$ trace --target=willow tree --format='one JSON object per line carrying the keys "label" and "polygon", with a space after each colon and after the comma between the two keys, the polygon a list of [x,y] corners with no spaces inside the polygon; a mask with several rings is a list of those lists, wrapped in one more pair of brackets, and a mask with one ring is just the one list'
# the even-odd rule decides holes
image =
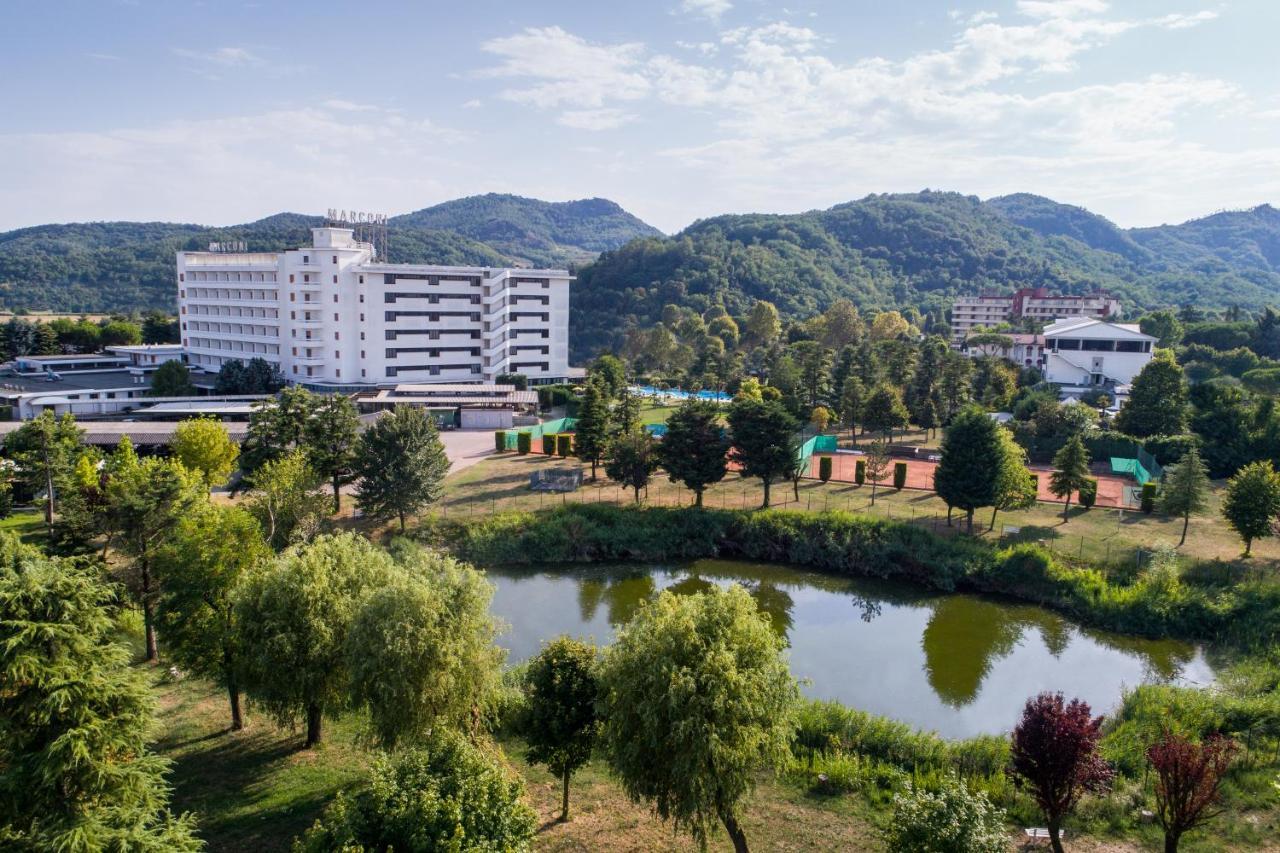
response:
{"label": "willow tree", "polygon": [[601,670],[602,742],[610,764],[630,800],[650,804],[662,818],[689,832],[703,845],[718,822],[723,825],[738,853],[748,850],[740,818],[760,769],[787,760],[794,727],[791,717],[798,692],[784,656],[784,642],[744,589],[737,586],[684,596],[664,592],[640,609],[606,654]]}

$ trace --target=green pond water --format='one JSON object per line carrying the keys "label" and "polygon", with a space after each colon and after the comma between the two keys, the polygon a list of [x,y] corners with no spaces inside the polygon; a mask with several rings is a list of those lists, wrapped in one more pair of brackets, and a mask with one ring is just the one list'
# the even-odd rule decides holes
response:
{"label": "green pond water", "polygon": [[972,595],[924,593],[914,587],[870,580],[837,578],[781,566],[731,561],[707,560],[683,565],[602,565],[488,569],[496,588],[492,610],[509,625],[499,640],[513,664],[536,654],[542,642],[561,634],[592,638],[605,645],[645,599],[664,589],[687,593],[733,582],[744,585],[789,644],[790,667],[808,696],[831,699],[955,738],[1011,730],[1027,697],[1046,689],[1087,700],[1098,713],[1115,708],[1125,687],[1153,681],[1207,686],[1215,675],[1200,646],[1171,640],[1151,640],[1085,628],[1043,608]]}

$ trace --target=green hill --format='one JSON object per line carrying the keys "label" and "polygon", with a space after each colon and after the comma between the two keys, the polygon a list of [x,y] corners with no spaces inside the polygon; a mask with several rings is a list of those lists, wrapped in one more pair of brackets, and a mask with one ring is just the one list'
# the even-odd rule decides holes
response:
{"label": "green hill", "polygon": [[[174,252],[202,248],[212,241],[244,240],[251,250],[270,251],[306,245],[310,239],[309,229],[323,223],[322,218],[282,212],[251,223],[221,227],[168,223],[102,222],[38,226],[0,233],[0,308],[66,311],[126,311],[151,308],[174,309]],[[458,200],[389,220],[389,258],[392,262],[495,266],[584,263],[604,249],[617,247],[633,236],[659,233],[609,201],[598,199],[553,204],[511,196],[484,196]]]}
{"label": "green hill", "polygon": [[627,212],[614,202],[599,198],[565,202],[550,202],[504,194],[485,194],[451,201],[390,219],[393,227],[437,229],[456,233],[486,244],[532,265],[563,267],[589,262],[601,252],[617,248],[637,237],[661,236],[661,232]]}
{"label": "green hill", "polygon": [[743,313],[754,299],[772,300],[785,315],[804,318],[845,297],[866,309],[910,305],[925,309],[946,307],[956,295],[1042,285],[1068,294],[1106,288],[1117,293],[1128,311],[1190,301],[1208,307],[1236,304],[1254,309],[1272,301],[1280,290],[1280,266],[1275,263],[1277,213],[1269,207],[1154,229],[1124,230],[1085,210],[1027,194],[988,200],[952,193],[927,191],[913,194],[875,195],[826,210],[790,215],[721,216],[701,221],[670,237],[642,239],[605,254],[580,272],[572,301],[571,325],[575,359],[620,346],[627,330],[654,323],[668,302],[703,309],[721,302],[732,313]]}

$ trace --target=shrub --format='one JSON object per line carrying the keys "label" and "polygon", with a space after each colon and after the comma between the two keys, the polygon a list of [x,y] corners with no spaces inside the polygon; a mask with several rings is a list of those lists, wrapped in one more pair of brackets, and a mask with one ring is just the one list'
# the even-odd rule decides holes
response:
{"label": "shrub", "polygon": [[501,764],[458,734],[439,726],[422,745],[381,759],[374,766],[370,785],[354,794],[341,793],[293,848],[300,853],[340,850],[527,850],[531,845],[537,825],[536,815],[523,801],[523,784],[510,779]]}
{"label": "shrub", "polygon": [[860,459],[855,462],[855,480],[856,484],[861,485],[865,484],[866,474],[866,464],[865,460]]}
{"label": "shrub", "polygon": [[821,456],[819,459],[819,471],[818,473],[820,481],[826,483],[832,478],[833,461],[831,456]]}
{"label": "shrub", "polygon": [[497,430],[495,433],[495,450],[500,453],[506,450],[506,430]]}
{"label": "shrub", "polygon": [[1008,840],[1005,830],[1006,812],[993,806],[983,793],[971,793],[964,783],[954,776],[944,777],[935,793],[908,784],[907,792],[895,796],[893,814],[887,835],[889,850],[928,851],[932,853],[1002,853],[1008,849]]}
{"label": "shrub", "polygon": [[517,434],[517,452],[521,455],[525,455],[530,454],[532,442],[532,434],[526,431],[522,431]]}
{"label": "shrub", "polygon": [[548,456],[552,456],[555,454],[557,434],[543,434],[542,441],[543,453]]}
{"label": "shrub", "polygon": [[905,462],[897,462],[894,464],[893,481],[893,485],[896,490],[900,490],[905,487],[907,475],[907,466]]}
{"label": "shrub", "polygon": [[1141,491],[1140,504],[1142,513],[1150,515],[1153,512],[1159,485],[1153,481],[1149,481],[1143,484]]}
{"label": "shrub", "polygon": [[1086,509],[1093,507],[1095,505],[1097,496],[1098,482],[1096,478],[1088,478],[1079,490],[1079,504]]}
{"label": "shrub", "polygon": [[572,447],[572,435],[567,433],[562,433],[557,435],[556,440],[556,453],[561,457],[567,457],[571,455]]}

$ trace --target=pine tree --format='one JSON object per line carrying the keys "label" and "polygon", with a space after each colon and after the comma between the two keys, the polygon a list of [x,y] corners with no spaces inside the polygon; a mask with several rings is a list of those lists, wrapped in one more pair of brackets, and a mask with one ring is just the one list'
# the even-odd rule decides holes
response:
{"label": "pine tree", "polygon": [[27,422],[6,437],[4,443],[5,454],[16,463],[20,475],[33,495],[45,491],[45,517],[47,526],[52,530],[56,494],[66,481],[79,456],[83,434],[70,413],[59,419],[47,408],[37,417]]}
{"label": "pine tree", "polygon": [[341,508],[341,486],[352,481],[360,430],[359,415],[351,399],[342,394],[329,394],[317,400],[305,425],[303,439],[309,463],[318,474],[331,484],[333,495],[333,510],[336,514]]}
{"label": "pine tree", "polygon": [[72,850],[126,850],[144,853],[201,850],[191,817],[169,815],[166,762],[148,751],[150,703],[146,674],[130,665],[130,651],[117,642],[118,624],[112,617],[116,597],[95,568],[76,560],[52,561],[7,532],[0,534],[0,791],[5,792],[0,814],[0,845],[15,851]]}
{"label": "pine tree", "polygon": [[356,500],[363,513],[377,521],[398,517],[401,532],[405,531],[406,516],[439,499],[450,464],[434,423],[419,407],[397,406],[392,412],[376,420],[361,437],[356,454],[355,473],[359,481]]}
{"label": "pine tree", "polygon": [[891,441],[893,429],[905,428],[908,424],[909,414],[902,400],[901,394],[897,388],[885,381],[875,386],[868,395],[862,409],[862,423],[865,429],[883,434]]}
{"label": "pine tree", "polygon": [[1079,434],[1074,434],[1055,455],[1053,461],[1054,470],[1050,476],[1050,492],[1065,500],[1063,518],[1065,524],[1069,519],[1069,511],[1072,493],[1084,486],[1089,474],[1089,455]]}
{"label": "pine tree", "polygon": [[713,403],[691,399],[682,404],[667,420],[667,431],[659,445],[659,453],[663,466],[672,482],[680,482],[695,493],[696,506],[702,506],[705,488],[722,480],[727,472],[727,455],[730,447],[727,432],[720,421],[720,409]]}
{"label": "pine tree", "polygon": [[1177,517],[1181,516],[1184,521],[1179,546],[1185,544],[1190,514],[1201,512],[1207,507],[1210,485],[1207,469],[1200,457],[1198,449],[1193,446],[1187,450],[1181,461],[1167,470],[1160,491],[1159,504],[1161,512]]}
{"label": "pine tree", "polygon": [[579,459],[590,464],[592,480],[597,480],[597,468],[605,453],[609,438],[610,428],[610,414],[605,395],[597,379],[587,383],[579,407],[574,439],[574,450]]}
{"label": "pine tree", "polygon": [[840,413],[841,423],[850,430],[851,443],[856,444],[856,428],[862,417],[862,408],[865,395],[865,389],[863,384],[856,376],[852,376],[847,379],[842,387],[840,405]]}
{"label": "pine tree", "polygon": [[769,508],[771,484],[790,475],[795,465],[794,437],[798,424],[780,401],[773,400],[761,402],[742,400],[730,405],[728,415],[732,436],[731,458],[739,465],[743,476],[760,478],[763,485],[763,508]]}
{"label": "pine tree", "polygon": [[1002,428],[978,407],[972,406],[962,410],[953,420],[946,431],[941,450],[941,459],[934,474],[934,485],[938,495],[951,507],[958,507],[966,512],[968,532],[973,533],[973,519],[976,508],[995,505],[1000,481],[1002,447],[999,432]]}

